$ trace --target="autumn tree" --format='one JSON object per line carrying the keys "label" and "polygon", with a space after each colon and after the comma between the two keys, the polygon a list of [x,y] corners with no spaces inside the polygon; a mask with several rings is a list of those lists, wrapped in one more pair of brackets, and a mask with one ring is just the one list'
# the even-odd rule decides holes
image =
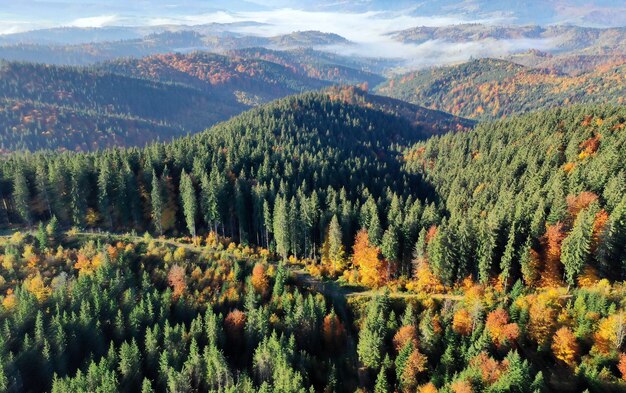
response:
{"label": "autumn tree", "polygon": [[516,340],[519,335],[519,326],[515,323],[509,323],[509,317],[507,312],[504,309],[500,308],[489,313],[486,320],[485,327],[497,348],[501,347]]}
{"label": "autumn tree", "polygon": [[473,323],[472,318],[469,312],[465,308],[461,308],[455,312],[453,318],[453,322],[452,327],[455,332],[462,335],[469,336],[473,329]]}
{"label": "autumn tree", "polygon": [[625,353],[621,353],[619,356],[618,369],[619,370],[621,374],[622,380],[626,381],[626,355]]}
{"label": "autumn tree", "polygon": [[173,294],[175,298],[180,297],[185,291],[187,286],[186,281],[186,275],[185,268],[179,265],[173,265],[170,269],[168,276],[168,281],[169,285],[173,288]]}
{"label": "autumn tree", "polygon": [[554,334],[552,345],[552,350],[555,357],[563,362],[570,367],[575,367],[577,358],[579,353],[579,346],[573,333],[568,327],[562,327]]}
{"label": "autumn tree", "polygon": [[265,270],[265,266],[261,263],[257,263],[253,269],[251,278],[251,282],[256,292],[263,296],[267,294],[269,290],[269,281]]}
{"label": "autumn tree", "polygon": [[380,258],[380,249],[370,244],[368,233],[366,230],[362,229],[357,233],[353,247],[353,265],[359,269],[361,283],[366,286],[377,288],[385,284],[385,269],[383,261]]}

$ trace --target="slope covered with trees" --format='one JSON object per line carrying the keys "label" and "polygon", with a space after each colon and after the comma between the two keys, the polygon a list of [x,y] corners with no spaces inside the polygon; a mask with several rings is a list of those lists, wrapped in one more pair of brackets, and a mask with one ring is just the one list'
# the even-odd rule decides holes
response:
{"label": "slope covered with trees", "polygon": [[[1,317],[9,338],[2,347],[3,386],[22,387],[33,363],[39,365],[36,378],[60,392],[105,386],[105,391],[149,389],[160,391],[214,390],[303,392],[308,390],[345,392],[484,391],[618,391],[624,388],[625,342],[624,268],[626,225],[625,109],[583,106],[507,119],[423,140],[428,132],[388,106],[380,106],[346,89],[287,98],[245,113],[206,132],[167,144],[86,154],[13,155],[0,162],[1,218],[5,227],[40,224],[30,237],[15,235],[4,244],[0,275],[4,277]],[[144,241],[130,235],[133,245],[103,239],[99,245],[78,240],[84,228],[108,231],[148,231]],[[67,333],[96,343],[68,350]],[[187,236],[187,241],[152,240],[152,235]],[[57,235],[58,227],[75,227],[66,239]],[[385,286],[391,293],[374,292]]]}
{"label": "slope covered with trees", "polygon": [[117,74],[169,83],[181,84],[202,90],[215,91],[222,91],[224,95],[232,94],[242,101],[258,104],[279,97],[308,90],[318,89],[330,84],[320,79],[310,77],[279,64],[268,61],[221,55],[204,52],[194,52],[189,54],[172,54],[156,55],[138,59],[126,59],[116,60],[96,66],[97,69]]}
{"label": "slope covered with trees", "polygon": [[260,59],[280,64],[308,77],[324,80],[336,83],[353,85],[365,83],[372,87],[384,82],[385,78],[379,75],[387,68],[391,66],[394,62],[390,60],[380,59],[354,58],[306,48],[302,48],[285,51],[280,51],[264,48],[247,48],[229,52],[229,54],[252,59]]}
{"label": "slope covered with trees", "polygon": [[461,116],[483,120],[500,118],[513,114],[577,103],[604,103],[623,104],[625,93],[624,74],[626,67],[623,63],[604,65],[599,66],[590,71],[573,76],[546,69],[537,69],[529,68],[502,60],[488,59],[481,59],[458,65],[418,71],[395,77],[376,88],[378,93]]}
{"label": "slope covered with trees", "polygon": [[88,151],[118,146],[142,146],[151,141],[162,140],[197,132],[240,113],[249,108],[277,98],[330,85],[328,81],[313,78],[273,62],[196,52],[188,55],[160,55],[139,59],[120,60],[88,68],[42,65],[26,63],[0,63],[0,146],[3,151],[51,149]]}

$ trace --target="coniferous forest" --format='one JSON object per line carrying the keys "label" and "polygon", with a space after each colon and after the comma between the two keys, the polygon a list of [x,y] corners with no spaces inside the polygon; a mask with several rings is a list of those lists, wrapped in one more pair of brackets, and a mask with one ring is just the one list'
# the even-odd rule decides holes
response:
{"label": "coniferous forest", "polygon": [[[262,36],[261,31],[276,22],[251,22],[82,27],[83,19],[71,26],[0,35],[0,53],[26,53],[42,64],[0,60],[0,392],[337,393],[626,392],[626,109],[623,105],[624,77],[623,28],[511,26],[499,27],[479,23],[389,30],[369,44],[316,30]],[[453,59],[428,69],[418,56],[431,45]],[[515,49],[488,59],[489,46],[515,47],[539,38],[545,51]],[[360,3],[340,12],[357,18],[378,18],[377,1],[364,8]],[[497,7],[480,0],[465,8],[445,2],[442,9],[493,11]],[[459,51],[473,51],[468,42],[479,47],[479,58],[455,59]],[[317,2],[330,19],[335,5]],[[396,20],[387,14],[372,31]],[[517,7],[504,10],[525,21]],[[556,47],[545,44],[562,32]],[[398,27],[414,16],[404,12]],[[392,56],[376,45],[386,41]]]}

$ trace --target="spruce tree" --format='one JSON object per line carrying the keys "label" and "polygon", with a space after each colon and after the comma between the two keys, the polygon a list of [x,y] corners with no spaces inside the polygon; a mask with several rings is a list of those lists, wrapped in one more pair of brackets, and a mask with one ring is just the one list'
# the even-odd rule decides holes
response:
{"label": "spruce tree", "polygon": [[288,208],[285,200],[283,196],[278,196],[275,201],[273,216],[273,226],[274,238],[276,242],[276,250],[283,260],[287,260],[290,249],[290,238],[288,218]]}
{"label": "spruce tree", "polygon": [[587,262],[590,255],[591,239],[593,231],[593,224],[595,216],[595,210],[590,207],[580,212],[569,235],[562,241],[561,256],[561,260],[564,266],[565,272],[565,277],[568,284],[575,285],[577,277]]}
{"label": "spruce tree", "polygon": [[151,194],[151,208],[152,222],[159,235],[163,235],[162,217],[164,205],[163,198],[163,193],[160,179],[156,175],[154,169],[152,173]]}
{"label": "spruce tree", "polygon": [[183,170],[180,182],[180,194],[185,221],[188,229],[195,242],[196,240],[196,227],[195,223],[197,211],[197,205],[195,191],[192,181],[189,175]]}
{"label": "spruce tree", "polygon": [[15,172],[13,183],[13,198],[16,210],[23,221],[29,226],[31,225],[30,196],[28,183],[26,177],[22,168],[17,168]]}

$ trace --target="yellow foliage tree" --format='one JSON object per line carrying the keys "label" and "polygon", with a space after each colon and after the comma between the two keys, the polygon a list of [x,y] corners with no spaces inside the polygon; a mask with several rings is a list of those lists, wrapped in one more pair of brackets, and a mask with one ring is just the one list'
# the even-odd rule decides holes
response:
{"label": "yellow foliage tree", "polygon": [[469,336],[472,332],[473,322],[470,314],[465,308],[461,308],[454,314],[453,321],[453,330],[458,334]]}
{"label": "yellow foliage tree", "polygon": [[37,274],[26,281],[26,289],[34,295],[36,299],[40,302],[44,302],[49,297],[51,293],[51,289],[45,285],[42,278],[40,274]]}
{"label": "yellow foliage tree", "polygon": [[611,315],[601,320],[598,326],[598,329],[594,335],[594,345],[593,349],[603,354],[608,354],[613,351],[620,349],[626,337],[626,324],[624,312],[622,311],[616,314]]}
{"label": "yellow foliage tree", "polygon": [[385,284],[385,265],[380,256],[380,249],[370,244],[368,234],[366,230],[362,229],[357,233],[353,249],[353,265],[359,269],[361,283],[366,286],[376,288],[380,287]]}
{"label": "yellow foliage tree", "polygon": [[5,297],[2,302],[2,305],[5,309],[10,311],[10,310],[14,309],[17,304],[17,299],[12,289],[9,289],[6,296]]}
{"label": "yellow foliage tree", "polygon": [[576,366],[576,362],[579,352],[579,346],[574,335],[570,329],[566,327],[562,327],[554,334],[552,345],[552,350],[556,358],[562,361],[570,367],[574,368]]}

